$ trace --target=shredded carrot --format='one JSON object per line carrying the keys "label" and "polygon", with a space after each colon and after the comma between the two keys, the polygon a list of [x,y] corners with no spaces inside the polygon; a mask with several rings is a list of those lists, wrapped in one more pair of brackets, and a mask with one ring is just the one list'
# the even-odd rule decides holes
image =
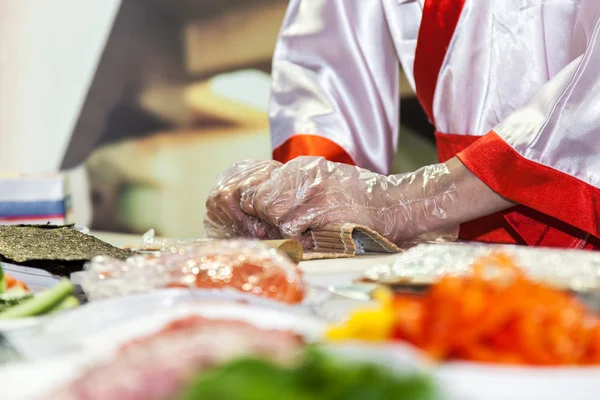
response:
{"label": "shredded carrot", "polygon": [[13,289],[18,288],[22,289],[26,291],[30,291],[29,290],[25,283],[16,279],[10,275],[5,273],[4,276],[4,280],[6,287],[6,289]]}
{"label": "shredded carrot", "polygon": [[[546,365],[583,365],[600,364],[600,317],[590,311],[572,294],[528,279],[507,255],[497,254],[480,259],[473,265],[471,274],[459,277],[447,276],[436,282],[424,296],[398,295],[381,306],[380,316],[384,311],[393,316],[390,328],[384,324],[379,327],[387,330],[371,337],[383,337],[387,340],[399,340],[409,342],[421,348],[433,358],[439,360],[461,359],[465,360],[509,364]],[[352,337],[353,332],[360,331],[358,318],[352,318],[352,327],[336,326],[337,337]]]}

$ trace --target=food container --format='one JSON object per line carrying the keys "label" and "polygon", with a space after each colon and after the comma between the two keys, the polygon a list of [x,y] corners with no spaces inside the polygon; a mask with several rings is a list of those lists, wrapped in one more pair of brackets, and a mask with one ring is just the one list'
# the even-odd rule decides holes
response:
{"label": "food container", "polygon": [[600,291],[600,253],[588,251],[539,248],[505,245],[487,245],[463,243],[453,243],[451,244],[422,244],[411,248],[400,254],[391,263],[375,265],[365,271],[360,281],[381,284],[418,287],[431,284],[444,275],[464,275],[470,273],[472,264],[479,258],[497,253],[509,255],[520,268],[531,278],[561,288],[575,291],[579,293],[595,293]]}

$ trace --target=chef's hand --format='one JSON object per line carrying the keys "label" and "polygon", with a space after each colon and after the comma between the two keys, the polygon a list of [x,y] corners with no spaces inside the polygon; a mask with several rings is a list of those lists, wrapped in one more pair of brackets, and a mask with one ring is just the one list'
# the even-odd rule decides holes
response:
{"label": "chef's hand", "polygon": [[[424,167],[412,173],[395,176],[385,176],[356,167],[344,164],[329,162],[322,158],[300,157],[273,171],[269,179],[245,193],[242,199],[242,209],[247,213],[261,219],[265,224],[276,226],[284,237],[307,239],[303,234],[309,230],[317,230],[329,224],[347,222],[367,226],[377,231],[389,240],[397,244],[425,233],[457,227],[459,223],[508,207],[512,204],[500,198],[466,169],[458,159],[454,159],[445,164],[437,164]],[[477,205],[470,198],[461,203],[459,192],[477,196]]]}
{"label": "chef's hand", "polygon": [[273,171],[283,164],[270,160],[263,161],[255,160],[247,160],[236,163],[219,176],[206,202],[205,229],[208,236],[214,238],[243,237],[268,238],[269,230],[256,216],[247,214],[240,208],[240,201],[244,192],[260,184],[269,179]]}

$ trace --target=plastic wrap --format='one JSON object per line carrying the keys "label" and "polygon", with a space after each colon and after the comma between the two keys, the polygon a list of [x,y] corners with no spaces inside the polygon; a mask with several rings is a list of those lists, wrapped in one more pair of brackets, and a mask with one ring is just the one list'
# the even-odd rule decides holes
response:
{"label": "plastic wrap", "polygon": [[251,237],[261,239],[282,239],[270,226],[255,216],[242,211],[240,202],[243,195],[250,189],[269,179],[273,171],[282,166],[280,162],[272,160],[246,160],[237,162],[231,167],[219,175],[215,184],[206,201],[206,213],[204,221],[206,234],[212,238]]}
{"label": "plastic wrap", "polygon": [[[300,239],[305,249],[310,249],[312,241],[306,231],[323,231],[327,226],[349,223],[370,228],[391,242],[398,245],[425,233],[437,230],[444,230],[443,234],[453,236],[457,231],[458,222],[454,214],[458,204],[459,193],[453,176],[445,164],[429,165],[409,174],[386,176],[346,164],[330,162],[323,158],[311,157],[298,157],[272,172],[269,179],[245,192],[241,201],[242,209],[248,214],[257,217],[269,226],[277,227],[281,237]],[[436,238],[440,235],[428,235]]]}
{"label": "plastic wrap", "polygon": [[157,255],[177,252],[179,248],[186,247],[195,247],[214,242],[214,239],[184,238],[175,239],[169,238],[156,238],[154,229],[150,229],[142,235],[140,246],[134,249],[134,250],[141,253]]}
{"label": "plastic wrap", "polygon": [[233,240],[231,241],[212,241],[194,245],[190,244],[172,247],[168,251],[163,249],[160,255],[140,255],[121,261],[106,257],[97,257],[85,266],[85,271],[77,279],[90,300],[98,299],[168,287],[182,287],[212,289],[232,289],[288,303],[297,303],[303,299],[305,291],[300,271],[295,265],[284,256],[257,241],[247,240]]}
{"label": "plastic wrap", "polygon": [[473,262],[480,257],[497,252],[501,252],[512,256],[517,264],[532,278],[560,287],[580,292],[600,290],[600,253],[588,251],[570,250],[563,250],[503,245],[477,245],[453,243],[455,244],[422,244],[412,248],[399,255],[392,263],[388,264],[377,265],[365,271],[364,280],[373,281],[378,283],[403,284],[427,284],[432,282],[442,275],[463,275],[469,272]]}

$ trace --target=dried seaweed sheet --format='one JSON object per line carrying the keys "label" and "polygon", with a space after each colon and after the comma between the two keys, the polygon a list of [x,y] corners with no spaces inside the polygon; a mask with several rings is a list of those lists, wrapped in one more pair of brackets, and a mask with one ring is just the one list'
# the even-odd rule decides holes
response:
{"label": "dried seaweed sheet", "polygon": [[95,256],[104,255],[124,260],[134,254],[131,251],[120,249],[94,237],[80,232],[69,226],[41,225],[0,225],[0,260],[20,265],[43,269],[58,275],[67,275],[74,271],[81,270],[84,264]]}

